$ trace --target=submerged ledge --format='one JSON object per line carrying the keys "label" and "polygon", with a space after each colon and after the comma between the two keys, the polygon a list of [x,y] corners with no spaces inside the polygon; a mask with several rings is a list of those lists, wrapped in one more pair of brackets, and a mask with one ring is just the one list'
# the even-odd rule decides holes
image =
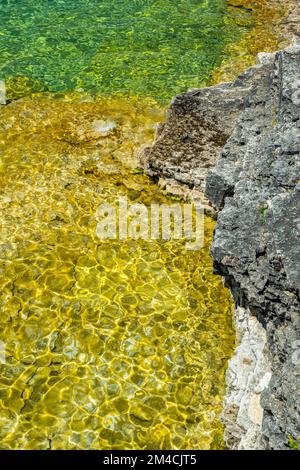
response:
{"label": "submerged ledge", "polygon": [[96,232],[98,207],[104,203],[114,206],[120,197],[126,197],[129,204],[172,204],[172,200],[137,169],[136,152],[143,142],[152,142],[156,122],[162,118],[164,112],[154,101],[115,96],[92,97],[80,94],[41,94],[11,102],[0,112],[0,145],[1,263],[0,300],[3,313],[0,320],[0,367],[3,382],[0,405],[1,428],[0,435],[2,449],[198,449],[203,450],[224,448],[222,423],[219,418],[225,391],[226,364],[233,351],[232,302],[229,291],[223,286],[221,276],[213,276],[209,249],[215,222],[206,216],[204,248],[196,251],[187,251],[185,240],[140,240],[99,239]]}

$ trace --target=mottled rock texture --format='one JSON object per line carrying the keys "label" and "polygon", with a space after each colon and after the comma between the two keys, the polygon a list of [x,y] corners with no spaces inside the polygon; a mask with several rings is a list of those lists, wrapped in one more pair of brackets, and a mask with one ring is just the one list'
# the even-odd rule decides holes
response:
{"label": "mottled rock texture", "polygon": [[271,376],[271,369],[270,358],[268,352],[266,332],[264,328],[257,318],[246,309],[238,307],[235,312],[235,325],[238,342],[233,358],[230,360],[226,376],[227,392],[224,402],[222,417],[225,427],[225,440],[230,448],[247,449],[265,449],[265,444],[261,433],[263,418],[263,409],[261,403],[261,393],[268,387]]}
{"label": "mottled rock texture", "polygon": [[209,169],[214,166],[224,145],[232,133],[236,122],[244,107],[245,99],[254,81],[260,82],[260,66],[249,69],[248,73],[243,74],[233,83],[225,83],[218,86],[193,90],[175,97],[168,111],[167,121],[159,126],[154,144],[150,147],[145,148],[141,156],[141,161],[146,173],[152,177],[160,177],[173,180],[204,191],[206,177]]}
{"label": "mottled rock texture", "polygon": [[212,248],[215,272],[222,275],[235,300],[237,332],[240,344],[229,366],[227,377],[228,390],[222,418],[226,426],[225,438],[230,448],[249,449],[288,449],[289,438],[300,439],[299,390],[300,368],[300,340],[299,336],[300,300],[299,296],[300,276],[299,234],[300,230],[300,46],[295,45],[274,54],[259,54],[259,65],[251,68],[234,82],[200,90],[194,90],[173,99],[166,123],[158,129],[157,137],[153,146],[144,150],[141,160],[147,173],[152,176],[178,182],[202,191],[219,213]]}
{"label": "mottled rock texture", "polygon": [[270,0],[270,6],[282,6],[285,10],[285,15],[281,19],[279,23],[279,28],[281,35],[281,42],[294,41],[298,41],[300,34],[300,24],[299,20],[300,16],[300,4],[298,0]]}
{"label": "mottled rock texture", "polygon": [[197,199],[202,201],[207,214],[214,212],[209,201],[205,196],[206,180],[209,170],[215,166],[227,141],[232,134],[239,117],[244,110],[246,101],[252,88],[260,84],[273,67],[269,62],[270,54],[259,54],[259,64],[250,68],[231,83],[223,83],[217,86],[192,90],[186,93],[178,95],[174,98],[167,113],[167,119],[165,123],[159,125],[153,145],[142,149],[139,157],[146,174],[153,178],[160,180],[170,194],[177,195],[177,191],[171,190],[180,184],[185,198],[191,198],[191,191],[197,194]]}
{"label": "mottled rock texture", "polygon": [[299,301],[300,265],[299,235],[300,229],[300,46],[294,46],[266,58],[265,73],[259,84],[253,86],[245,102],[245,108],[236,125],[233,133],[223,149],[221,157],[216,167],[210,171],[207,180],[206,195],[220,211],[212,248],[215,272],[223,275],[232,291],[237,306],[244,307],[257,317],[266,330],[268,348],[271,359],[272,376],[269,385],[262,393],[261,402],[263,409],[262,434],[265,448],[278,449],[287,448],[289,436],[300,439],[299,390],[299,333],[300,305]]}

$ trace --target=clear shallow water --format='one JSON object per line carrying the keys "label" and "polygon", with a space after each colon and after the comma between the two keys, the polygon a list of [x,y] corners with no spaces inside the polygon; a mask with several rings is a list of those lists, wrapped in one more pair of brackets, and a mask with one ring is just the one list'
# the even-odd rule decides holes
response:
{"label": "clear shallow water", "polygon": [[[95,215],[98,204],[115,201],[121,194],[133,202],[171,202],[147,177],[135,173],[138,148],[153,139],[155,124],[164,119],[164,110],[150,96],[162,101],[183,89],[203,83],[220,59],[223,46],[244,28],[228,28],[231,20],[225,15],[222,1],[143,1],[85,2],[3,1],[0,6],[0,77],[6,79],[9,98],[26,97],[0,109],[0,280],[0,340],[5,352],[5,362],[0,361],[0,447],[6,449],[157,449],[199,449],[222,448],[222,426],[219,419],[225,387],[224,378],[227,360],[232,353],[234,338],[231,322],[231,299],[220,278],[213,275],[209,249],[214,222],[206,217],[205,247],[197,252],[185,251],[185,242],[101,242],[95,235]],[[91,138],[87,130],[99,119],[116,122],[116,129],[105,138]],[[137,97],[114,96],[114,92],[126,92]],[[46,88],[52,92],[30,95]],[[74,87],[82,90],[72,94]]]}
{"label": "clear shallow water", "polygon": [[[231,322],[231,302],[229,293],[218,276],[213,276],[209,248],[214,222],[206,217],[205,247],[198,251],[186,251],[185,241],[152,242],[136,241],[101,241],[96,236],[96,209],[103,202],[113,204],[119,196],[127,196],[129,203],[172,203],[146,176],[132,172],[138,163],[135,156],[140,145],[152,141],[154,123],[162,118],[162,110],[151,101],[99,97],[93,100],[68,94],[57,98],[43,95],[11,103],[0,113],[0,148],[1,156],[0,179],[1,233],[0,256],[0,340],[4,343],[6,363],[1,365],[0,406],[0,447],[6,449],[73,449],[172,449],[205,449],[222,447],[222,427],[218,419],[222,404],[226,363],[231,354],[234,340]],[[116,130],[109,137],[92,139],[86,130],[98,118],[116,123]]]}
{"label": "clear shallow water", "polygon": [[[102,92],[109,93],[122,92],[143,96],[152,96],[159,100],[170,98],[180,91],[205,84],[209,78],[212,71],[221,61],[224,48],[227,44],[238,39],[246,27],[246,13],[236,11],[226,12],[224,0],[51,0],[1,0],[0,5],[0,79],[11,79],[16,76],[34,79],[31,85],[37,90],[63,91],[73,89],[82,89],[89,92]],[[14,80],[9,90],[16,92],[17,84]],[[25,83],[21,81],[17,87],[22,90]]]}

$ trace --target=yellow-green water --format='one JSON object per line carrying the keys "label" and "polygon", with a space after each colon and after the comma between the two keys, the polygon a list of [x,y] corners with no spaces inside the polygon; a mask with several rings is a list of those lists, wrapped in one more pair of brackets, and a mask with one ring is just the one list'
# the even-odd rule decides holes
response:
{"label": "yellow-green water", "polygon": [[[176,93],[214,81],[232,78],[235,72],[253,63],[257,51],[273,49],[277,45],[276,24],[280,15],[267,0],[115,0],[2,0],[0,6],[0,80],[5,80],[8,104],[0,109],[0,449],[223,449],[223,430],[219,419],[225,388],[225,369],[234,345],[231,299],[220,278],[213,275],[209,248],[215,222],[205,216],[205,247],[199,251],[186,251],[185,241],[102,241],[96,237],[96,209],[102,202],[115,204],[120,195],[144,204],[172,202],[146,177],[135,171],[139,147],[152,141],[156,123],[164,120],[164,110],[156,102],[165,103]],[[115,130],[101,138],[92,129],[98,120],[116,123]]]}
{"label": "yellow-green water", "polygon": [[[2,449],[199,449],[222,448],[222,426],[219,419],[224,391],[224,373],[234,342],[231,321],[231,300],[219,277],[213,276],[209,248],[214,222],[206,217],[205,247],[199,251],[187,251],[182,241],[101,241],[95,236],[97,206],[102,202],[114,202],[121,195],[144,204],[170,202],[146,177],[131,170],[137,166],[136,153],[140,145],[151,141],[155,123],[163,119],[163,112],[153,101],[118,97],[96,98],[69,94],[57,96],[42,94],[7,105],[0,113],[0,192],[1,214],[0,338],[5,350],[5,363],[1,363],[0,408],[0,444]],[[87,132],[94,119],[115,121],[117,128],[110,136],[97,140]]]}
{"label": "yellow-green water", "polygon": [[21,96],[23,87],[15,86],[16,78],[26,77],[34,90],[62,91],[80,89],[90,93],[111,93],[122,92],[166,101],[176,94],[189,88],[206,84],[213,69],[221,63],[226,45],[239,39],[252,25],[251,15],[244,9],[227,9],[226,0],[40,0],[0,0],[0,80],[5,79],[8,84],[9,97]]}

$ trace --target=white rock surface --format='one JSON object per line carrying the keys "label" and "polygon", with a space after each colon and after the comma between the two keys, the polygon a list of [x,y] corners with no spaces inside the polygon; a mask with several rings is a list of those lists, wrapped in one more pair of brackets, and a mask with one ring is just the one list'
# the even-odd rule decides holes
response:
{"label": "white rock surface", "polygon": [[5,105],[6,103],[6,88],[4,80],[0,80],[0,105]]}
{"label": "white rock surface", "polygon": [[256,318],[243,308],[237,307],[235,314],[235,323],[239,344],[236,349],[233,357],[229,363],[226,380],[227,384],[227,392],[222,415],[222,420],[226,426],[225,439],[230,448],[243,450],[252,449],[263,449],[264,445],[261,439],[261,431],[263,416],[263,409],[260,403],[260,397],[263,390],[268,386],[271,376],[271,371],[268,357],[266,331]]}

